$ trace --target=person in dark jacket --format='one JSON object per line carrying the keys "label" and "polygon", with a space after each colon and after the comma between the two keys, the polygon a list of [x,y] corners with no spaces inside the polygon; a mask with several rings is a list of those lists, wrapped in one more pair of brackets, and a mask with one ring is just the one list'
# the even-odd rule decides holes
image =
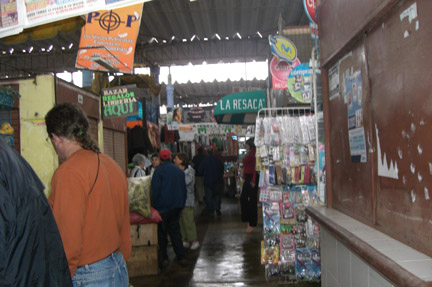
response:
{"label": "person in dark jacket", "polygon": [[216,156],[214,154],[213,149],[208,149],[208,155],[201,163],[199,167],[199,172],[203,174],[204,178],[205,193],[205,197],[206,209],[208,216],[213,217],[216,210],[217,215],[221,217],[221,197],[223,189],[223,180],[224,166],[221,160]]}
{"label": "person in dark jacket", "polygon": [[185,173],[171,162],[171,152],[167,149],[163,149],[159,154],[162,163],[155,170],[152,179],[152,205],[159,213],[163,221],[158,224],[158,231],[159,257],[161,261],[162,268],[167,267],[168,263],[167,244],[167,235],[170,236],[171,242],[178,261],[181,266],[187,263],[185,251],[181,234],[179,221],[182,210],[185,206],[187,193],[185,177]]}
{"label": "person in dark jacket", "polygon": [[11,148],[4,140],[0,137],[0,286],[27,287],[55,287],[59,286],[66,287],[73,286],[65,253],[59,231],[44,191],[44,186],[34,171],[24,158]]}
{"label": "person in dark jacket", "polygon": [[192,161],[194,169],[195,169],[195,193],[197,200],[198,198],[199,203],[202,203],[204,200],[205,189],[204,186],[204,178],[202,173],[200,173],[199,168],[201,163],[204,159],[206,156],[203,147],[199,147],[198,150],[198,154],[194,156]]}

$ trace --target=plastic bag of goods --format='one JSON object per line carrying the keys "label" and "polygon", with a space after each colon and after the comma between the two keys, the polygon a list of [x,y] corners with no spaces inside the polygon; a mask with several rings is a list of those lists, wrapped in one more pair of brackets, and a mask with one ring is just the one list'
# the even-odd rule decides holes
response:
{"label": "plastic bag of goods", "polygon": [[128,178],[128,188],[129,208],[131,212],[134,211],[140,214],[145,217],[150,218],[151,214],[151,176],[146,176],[144,177]]}

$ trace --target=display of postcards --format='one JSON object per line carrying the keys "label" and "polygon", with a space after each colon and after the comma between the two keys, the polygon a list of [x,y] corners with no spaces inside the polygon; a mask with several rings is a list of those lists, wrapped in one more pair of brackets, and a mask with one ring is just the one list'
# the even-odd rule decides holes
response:
{"label": "display of postcards", "polygon": [[311,253],[309,250],[305,249],[296,249],[296,275],[297,279],[301,281],[306,280],[311,280],[315,278],[314,270],[313,269],[311,257]]}
{"label": "display of postcards", "polygon": [[272,125],[271,127],[271,118],[266,117],[266,118],[263,119],[264,131],[264,145],[265,145],[269,146],[271,143]]}
{"label": "display of postcards", "polygon": [[309,161],[309,155],[308,146],[306,145],[297,145],[299,156],[300,159],[299,162],[300,165],[307,165]]}
{"label": "display of postcards", "polygon": [[278,264],[279,260],[279,247],[278,245],[270,246],[265,246],[264,241],[261,241],[261,264],[265,265],[270,264]]}
{"label": "display of postcards", "polygon": [[316,159],[315,145],[310,145],[312,144],[308,145],[308,152],[309,152],[308,156],[308,160],[311,161],[315,161]]}
{"label": "display of postcards", "polygon": [[264,164],[263,166],[261,157],[256,157],[256,170],[259,171],[264,171],[265,169]]}
{"label": "display of postcards", "polygon": [[315,121],[315,117],[314,115],[312,116],[308,116],[307,118],[309,138],[310,138],[310,142],[313,143],[316,141],[316,136]]}
{"label": "display of postcards", "polygon": [[290,166],[290,150],[289,146],[284,146],[283,149],[283,165],[287,167]]}
{"label": "display of postcards", "polygon": [[308,237],[315,237],[320,235],[320,224],[312,219],[310,216],[307,216],[306,227],[306,233]]}
{"label": "display of postcards", "polygon": [[269,234],[264,234],[264,244],[267,248],[267,246],[271,246],[280,245],[280,235],[277,233],[271,233]]}
{"label": "display of postcards", "polygon": [[313,275],[313,280],[320,280],[321,278],[321,269],[320,250],[311,250],[311,256]]}
{"label": "display of postcards", "polygon": [[276,184],[276,171],[275,166],[271,165],[269,165],[269,183],[274,184]]}
{"label": "display of postcards", "polygon": [[273,202],[269,203],[264,201],[262,206],[263,210],[263,226],[264,234],[267,233],[280,233],[280,218],[279,203],[277,202]]}
{"label": "display of postcards", "polygon": [[262,164],[264,167],[268,167],[270,164],[269,157],[267,156],[263,156],[265,157],[261,157],[261,160]]}
{"label": "display of postcards", "polygon": [[[303,206],[307,207],[308,206],[310,205],[310,200],[309,189],[308,191],[307,186],[303,186],[307,188],[303,188],[302,191],[302,202]],[[306,220],[307,219],[303,220],[306,221]]]}
{"label": "display of postcards", "polygon": [[292,226],[292,233],[294,234],[298,234],[303,233],[305,237],[306,235],[306,228],[304,223],[298,223]]}
{"label": "display of postcards", "polygon": [[298,145],[293,145],[289,147],[289,151],[290,165],[291,167],[295,167],[300,165],[300,156],[298,148]]}
{"label": "display of postcards", "polygon": [[285,233],[287,234],[280,234],[280,250],[294,250],[296,246],[295,245],[295,241],[294,234],[290,233]]}
{"label": "display of postcards", "polygon": [[302,143],[304,144],[308,144],[311,142],[309,136],[309,134],[308,121],[306,116],[301,116],[303,117],[299,117],[301,129],[302,139]]}
{"label": "display of postcards", "polygon": [[281,224],[280,226],[281,234],[284,233],[284,234],[293,233],[293,227],[296,225],[286,224]]}
{"label": "display of postcards", "polygon": [[284,224],[295,223],[296,221],[295,211],[292,203],[290,202],[285,202],[285,201],[280,203],[281,215],[281,224]]}
{"label": "display of postcards", "polygon": [[264,145],[264,137],[265,131],[264,127],[263,118],[256,117],[255,134],[255,145],[258,147]]}
{"label": "display of postcards", "polygon": [[282,172],[282,168],[279,166],[275,166],[276,177],[276,181],[278,185],[284,184],[283,179]]}
{"label": "display of postcards", "polygon": [[259,173],[259,179],[258,186],[261,190],[262,189],[266,187],[266,175],[267,173],[265,169]]}
{"label": "display of postcards", "polygon": [[259,153],[261,157],[265,157],[268,156],[268,150],[267,146],[261,146],[259,149]]}
{"label": "display of postcards", "polygon": [[279,266],[279,275],[285,277],[285,281],[293,281],[296,279],[295,272],[295,261],[293,262],[279,263],[278,268]]}
{"label": "display of postcards", "polygon": [[279,265],[265,265],[265,273],[266,279],[267,281],[272,282],[280,281],[281,274]]}
{"label": "display of postcards", "polygon": [[281,190],[276,187],[271,186],[264,189],[261,189],[260,194],[259,201],[262,202],[269,202],[267,203],[274,202],[278,202],[282,201],[282,190]]}
{"label": "display of postcards", "polygon": [[295,213],[297,222],[306,222],[307,220],[307,218],[305,208],[303,205],[295,205]]}
{"label": "display of postcards", "polygon": [[307,248],[307,237],[305,232],[300,232],[302,233],[298,233],[294,234],[295,244],[296,248]]}
{"label": "display of postcards", "polygon": [[275,163],[274,159],[273,154],[272,152],[269,152],[268,157],[269,163],[270,165],[274,165]]}

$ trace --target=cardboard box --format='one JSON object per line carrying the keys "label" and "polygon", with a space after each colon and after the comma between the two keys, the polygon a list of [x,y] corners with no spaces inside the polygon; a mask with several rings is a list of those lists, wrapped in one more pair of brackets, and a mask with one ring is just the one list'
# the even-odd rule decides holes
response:
{"label": "cardboard box", "polygon": [[156,244],[151,246],[133,246],[132,249],[131,255],[127,262],[128,273],[129,277],[135,277],[147,275],[153,275],[158,274],[159,270],[158,261],[158,249]]}
{"label": "cardboard box", "polygon": [[155,223],[152,223],[148,224],[135,224],[130,226],[130,230],[131,236],[132,246],[143,246],[156,245],[158,244],[157,233],[157,224]]}

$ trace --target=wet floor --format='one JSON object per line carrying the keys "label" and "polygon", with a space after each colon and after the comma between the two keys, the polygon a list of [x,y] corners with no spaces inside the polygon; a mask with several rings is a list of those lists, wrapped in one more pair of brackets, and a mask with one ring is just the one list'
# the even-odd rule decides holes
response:
{"label": "wet floor", "polygon": [[[201,244],[201,248],[195,251],[188,251],[188,266],[181,266],[173,259],[168,267],[157,275],[130,278],[131,284],[135,287],[198,287],[233,286],[280,286],[320,286],[319,283],[294,284],[285,282],[270,283],[266,281],[264,267],[260,263],[260,242],[262,238],[262,226],[258,226],[254,232],[250,233],[245,232],[247,225],[241,222],[238,210],[237,199],[229,198],[224,198],[222,205],[222,216],[209,219],[201,213],[202,206],[197,207],[197,220],[198,238]],[[172,250],[169,258],[175,258]]]}

